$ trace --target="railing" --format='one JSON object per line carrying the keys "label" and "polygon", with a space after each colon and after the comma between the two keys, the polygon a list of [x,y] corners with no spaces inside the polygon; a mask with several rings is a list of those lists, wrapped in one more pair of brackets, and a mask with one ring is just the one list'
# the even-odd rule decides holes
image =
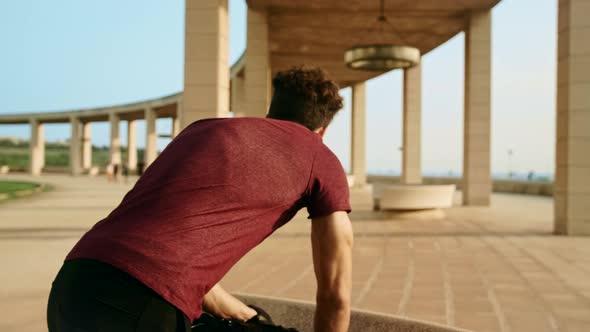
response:
{"label": "railing", "polygon": [[[551,196],[553,195],[553,182],[515,180],[493,179],[493,191],[501,193],[530,194],[530,195]],[[423,177],[423,184],[455,184],[460,191],[463,179],[457,177]],[[375,194],[378,195],[380,185],[395,183],[399,183],[399,176],[392,176],[372,175],[368,177],[368,182],[375,184]]]}

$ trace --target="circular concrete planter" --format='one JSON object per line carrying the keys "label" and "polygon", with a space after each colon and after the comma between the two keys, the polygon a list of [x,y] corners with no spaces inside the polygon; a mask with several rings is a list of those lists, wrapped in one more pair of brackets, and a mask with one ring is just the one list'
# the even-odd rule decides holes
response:
{"label": "circular concrete planter", "polygon": [[[257,306],[267,311],[272,318],[275,324],[281,325],[298,329],[301,332],[313,332],[313,318],[315,310],[315,306],[313,303],[260,296],[241,294],[234,295],[247,304]],[[458,329],[444,326],[432,323],[409,319],[366,311],[358,310],[353,310],[351,317],[351,322],[349,332],[379,332],[383,331],[392,332],[469,332],[466,330]]]}

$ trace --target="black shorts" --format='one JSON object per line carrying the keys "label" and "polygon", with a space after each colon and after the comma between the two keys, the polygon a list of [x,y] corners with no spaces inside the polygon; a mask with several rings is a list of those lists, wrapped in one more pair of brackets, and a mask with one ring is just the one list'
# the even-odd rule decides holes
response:
{"label": "black shorts", "polygon": [[152,290],[128,274],[109,265],[95,260],[87,259],[75,259],[64,263],[52,285],[48,303],[47,314],[48,328],[50,332],[75,331],[109,331],[113,332],[122,331],[190,331],[190,321],[181,311],[166,301]]}

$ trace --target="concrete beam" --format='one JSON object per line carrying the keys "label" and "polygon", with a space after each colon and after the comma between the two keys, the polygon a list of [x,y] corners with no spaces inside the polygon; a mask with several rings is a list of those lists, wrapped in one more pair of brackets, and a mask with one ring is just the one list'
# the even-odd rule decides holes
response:
{"label": "concrete beam", "polygon": [[32,118],[42,123],[69,123],[71,117],[74,116],[79,118],[83,122],[108,121],[108,113],[115,113],[126,118],[131,115],[133,117],[138,110],[142,110],[148,107],[159,108],[174,104],[182,97],[182,93],[178,93],[167,96],[135,103],[90,109],[76,109],[52,112],[39,112],[11,114],[0,114],[0,124],[28,124]]}

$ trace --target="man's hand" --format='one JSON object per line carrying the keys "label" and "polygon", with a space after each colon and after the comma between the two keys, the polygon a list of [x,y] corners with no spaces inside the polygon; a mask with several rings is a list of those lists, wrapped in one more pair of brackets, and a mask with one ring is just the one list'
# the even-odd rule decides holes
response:
{"label": "man's hand", "polygon": [[246,321],[256,316],[257,312],[253,309],[249,307],[226,291],[217,284],[204,296],[203,307],[205,311],[219,318],[232,319],[237,319],[242,321]]}
{"label": "man's hand", "polygon": [[343,332],[348,330],[350,317],[352,258],[353,233],[350,221],[346,212],[336,212],[324,217],[313,219],[311,237],[312,241],[314,266],[317,282],[317,293],[316,298],[317,306],[314,321],[314,332]]}

